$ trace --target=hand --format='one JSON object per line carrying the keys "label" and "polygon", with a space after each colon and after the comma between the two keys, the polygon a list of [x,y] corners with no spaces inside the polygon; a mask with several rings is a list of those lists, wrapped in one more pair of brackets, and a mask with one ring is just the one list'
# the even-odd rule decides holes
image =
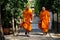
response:
{"label": "hand", "polygon": [[32,23],[31,19],[30,22],[31,23]]}
{"label": "hand", "polygon": [[40,23],[41,23],[41,22],[40,21]]}
{"label": "hand", "polygon": [[50,20],[49,21],[50,23]]}
{"label": "hand", "polygon": [[49,21],[50,23],[50,18]]}

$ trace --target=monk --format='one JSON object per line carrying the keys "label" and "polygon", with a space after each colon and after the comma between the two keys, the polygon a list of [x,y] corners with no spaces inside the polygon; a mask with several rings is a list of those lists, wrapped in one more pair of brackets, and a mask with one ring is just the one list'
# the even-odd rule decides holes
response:
{"label": "monk", "polygon": [[42,11],[40,13],[40,18],[39,16],[40,19],[38,25],[39,29],[41,29],[44,35],[46,35],[48,31],[50,19],[50,16],[49,11],[45,10],[45,7],[42,7]]}
{"label": "monk", "polygon": [[32,24],[31,26],[32,18],[32,10],[28,7],[30,6],[26,6],[25,10],[23,10],[23,22],[21,23],[22,27],[26,30],[25,35],[28,36],[30,35],[28,35],[29,33],[32,29]]}

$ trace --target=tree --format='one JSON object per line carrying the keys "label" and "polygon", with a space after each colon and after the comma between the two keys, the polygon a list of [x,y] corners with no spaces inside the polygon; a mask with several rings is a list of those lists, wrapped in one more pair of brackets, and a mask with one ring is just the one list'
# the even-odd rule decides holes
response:
{"label": "tree", "polygon": [[3,30],[1,20],[1,6],[4,1],[5,0],[0,0],[0,31],[2,34],[3,37]]}
{"label": "tree", "polygon": [[[13,34],[15,30],[15,27],[17,24],[17,21],[21,18],[22,10],[23,10],[25,5],[28,1],[26,0],[4,0],[4,2],[2,6],[2,25],[5,26],[9,27],[9,24],[12,24]],[[14,24],[15,24],[16,24],[15,26]]]}
{"label": "tree", "polygon": [[34,0],[34,4],[35,14],[37,15],[39,12],[37,2],[38,4],[38,0]]}

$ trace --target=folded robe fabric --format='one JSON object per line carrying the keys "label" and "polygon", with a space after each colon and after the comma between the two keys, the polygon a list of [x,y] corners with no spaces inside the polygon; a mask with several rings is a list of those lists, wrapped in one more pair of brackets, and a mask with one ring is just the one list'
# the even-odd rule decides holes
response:
{"label": "folded robe fabric", "polygon": [[49,11],[45,10],[46,11],[41,11],[40,14],[40,19],[38,24],[38,28],[42,30],[44,32],[48,32],[49,24],[50,16]]}
{"label": "folded robe fabric", "polygon": [[21,24],[22,28],[24,28],[27,32],[28,30],[28,32],[32,30],[32,26],[30,22],[31,19],[32,21],[32,10],[30,9],[26,10],[24,10],[23,13],[23,22]]}
{"label": "folded robe fabric", "polygon": [[22,22],[24,23],[21,23],[22,29],[23,27],[26,31],[30,32],[32,29],[32,25],[28,23]]}

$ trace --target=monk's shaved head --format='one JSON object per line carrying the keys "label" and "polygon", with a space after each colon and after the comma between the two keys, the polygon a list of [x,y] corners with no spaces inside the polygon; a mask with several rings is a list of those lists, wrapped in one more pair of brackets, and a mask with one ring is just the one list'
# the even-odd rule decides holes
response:
{"label": "monk's shaved head", "polygon": [[30,9],[29,8],[28,4],[26,7],[26,10]]}
{"label": "monk's shaved head", "polygon": [[45,10],[45,7],[43,5],[42,10]]}

